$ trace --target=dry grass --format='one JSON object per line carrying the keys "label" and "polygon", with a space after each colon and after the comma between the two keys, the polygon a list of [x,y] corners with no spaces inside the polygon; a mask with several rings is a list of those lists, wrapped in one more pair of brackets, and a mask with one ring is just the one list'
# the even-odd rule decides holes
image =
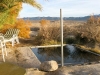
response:
{"label": "dry grass", "polygon": [[12,44],[10,42],[6,43],[7,48],[12,48],[21,47],[28,47],[35,46],[36,45],[34,41],[34,39],[21,39],[20,37],[19,42],[21,43],[18,44],[14,43],[16,44],[12,47]]}
{"label": "dry grass", "polygon": [[77,45],[75,46],[81,48],[79,49],[87,50],[100,54],[100,49],[96,48],[92,48],[80,45]]}

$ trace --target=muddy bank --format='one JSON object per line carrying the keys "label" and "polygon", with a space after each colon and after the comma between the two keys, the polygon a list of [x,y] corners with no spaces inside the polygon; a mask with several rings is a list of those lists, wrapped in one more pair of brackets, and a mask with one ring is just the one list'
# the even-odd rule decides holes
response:
{"label": "muddy bank", "polygon": [[25,69],[16,65],[9,63],[5,62],[7,63],[0,63],[0,75],[24,75],[26,71]]}

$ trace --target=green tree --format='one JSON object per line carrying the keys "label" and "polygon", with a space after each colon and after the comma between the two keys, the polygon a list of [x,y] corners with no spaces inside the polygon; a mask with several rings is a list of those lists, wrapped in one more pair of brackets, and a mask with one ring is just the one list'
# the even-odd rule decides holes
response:
{"label": "green tree", "polygon": [[40,10],[42,9],[41,5],[39,4],[34,0],[0,0],[0,28],[5,24],[14,24],[18,15],[20,10],[21,10],[22,6],[22,3],[26,3],[31,5],[36,8]]}

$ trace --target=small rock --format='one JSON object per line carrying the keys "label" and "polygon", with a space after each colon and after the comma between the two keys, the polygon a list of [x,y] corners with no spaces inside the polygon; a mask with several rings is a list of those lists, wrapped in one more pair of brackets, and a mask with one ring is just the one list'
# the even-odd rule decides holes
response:
{"label": "small rock", "polygon": [[41,62],[40,69],[40,70],[47,71],[54,71],[58,69],[58,65],[56,61],[52,60],[50,61],[46,61],[42,63]]}
{"label": "small rock", "polygon": [[26,73],[23,75],[46,75],[46,72],[40,71],[36,68],[28,68],[30,69],[26,69]]}
{"label": "small rock", "polygon": [[72,75],[67,73],[69,72],[72,72],[72,69],[67,69],[67,67],[63,66],[65,67],[62,67],[51,73],[50,72],[46,75]]}

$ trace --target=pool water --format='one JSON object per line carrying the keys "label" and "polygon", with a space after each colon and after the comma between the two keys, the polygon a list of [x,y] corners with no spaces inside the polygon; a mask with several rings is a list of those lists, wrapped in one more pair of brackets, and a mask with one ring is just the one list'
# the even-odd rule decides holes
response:
{"label": "pool water", "polygon": [[[80,50],[75,48],[75,47],[71,45],[66,45],[68,46],[64,46],[64,63],[69,64],[80,64],[92,62],[99,62],[100,61],[100,57],[90,53],[86,52]],[[59,65],[61,62],[61,47],[52,47],[54,48],[48,47],[50,48],[33,48],[32,50],[40,61],[42,62],[50,60],[54,60],[58,62]]]}

